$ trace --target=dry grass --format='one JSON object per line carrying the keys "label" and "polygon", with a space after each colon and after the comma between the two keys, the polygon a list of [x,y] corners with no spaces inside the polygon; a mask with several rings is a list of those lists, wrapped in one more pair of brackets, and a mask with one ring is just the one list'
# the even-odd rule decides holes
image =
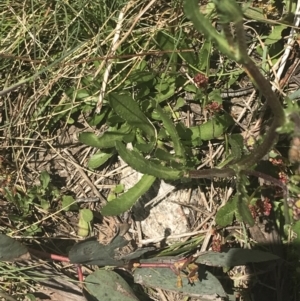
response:
{"label": "dry grass", "polygon": [[[1,115],[0,130],[3,179],[2,185],[26,193],[30,187],[39,183],[38,177],[44,169],[51,175],[53,185],[59,188],[61,194],[71,194],[77,199],[96,198],[96,202],[80,203],[81,208],[88,208],[97,212],[105,202],[109,192],[121,180],[125,166],[113,160],[99,170],[87,169],[87,160],[97,151],[93,148],[85,146],[78,142],[78,134],[85,131],[103,132],[108,126],[91,127],[87,119],[101,109],[107,94],[119,89],[134,91],[135,87],[129,76],[141,64],[155,65],[168,75],[173,69],[171,56],[164,56],[156,40],[158,32],[163,32],[178,40],[188,31],[192,36],[191,25],[184,19],[180,1],[120,1],[79,1],[60,1],[8,1],[0,4],[1,27],[0,58],[1,63],[0,94]],[[2,213],[0,224],[1,231],[54,253],[64,253],[71,243],[82,238],[77,235],[78,213],[62,212],[60,199],[52,199],[49,210],[44,210],[39,206],[34,206],[33,213],[22,219],[11,220],[10,215],[18,215],[18,210],[3,197],[0,202]],[[168,241],[173,242],[181,238],[186,241],[195,237],[202,242],[200,249],[204,251],[210,248],[215,225],[214,218],[218,207],[226,203],[233,193],[230,181],[218,181],[183,189],[172,201],[177,203],[181,223],[186,224],[186,232],[172,233]],[[261,106],[254,92],[249,96],[235,99],[231,111],[246,140],[259,134],[264,118],[257,113]],[[132,215],[119,217],[96,218],[92,234],[98,235],[103,243],[109,242],[115,234],[115,226],[121,222],[131,223],[130,237],[141,245],[159,241],[159,237],[146,237],[141,224],[132,220]],[[208,166],[213,167],[216,161],[224,157],[224,145],[219,141],[208,143],[206,148],[201,151],[204,155],[200,167]],[[24,285],[12,284],[7,265],[3,265],[5,277],[1,283],[3,291],[9,291],[17,301],[23,299]],[[152,291],[153,300],[182,300],[180,295],[158,290]],[[23,233],[34,224],[42,229],[42,235],[32,236]],[[240,245],[246,244],[243,229],[238,226],[233,230],[241,236]],[[25,285],[28,292],[39,290],[31,280]],[[217,61],[211,65],[211,71],[219,70],[220,57],[214,57]],[[215,85],[221,88],[226,86],[221,74]],[[190,121],[197,115],[189,111],[185,116]],[[233,76],[241,73],[235,65],[231,70]],[[196,35],[194,43],[201,43],[202,37]],[[246,85],[249,81],[246,76],[240,75]],[[175,42],[170,52],[177,53]],[[66,267],[56,266],[64,274]],[[18,278],[19,271],[11,273]],[[254,33],[253,41],[259,37]],[[73,272],[69,266],[71,278]],[[253,49],[258,45],[254,42]]]}

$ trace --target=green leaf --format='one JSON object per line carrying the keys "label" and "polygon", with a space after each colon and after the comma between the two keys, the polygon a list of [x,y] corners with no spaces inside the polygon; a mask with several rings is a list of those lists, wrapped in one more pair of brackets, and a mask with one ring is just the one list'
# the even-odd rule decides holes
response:
{"label": "green leaf", "polygon": [[64,195],[62,198],[62,208],[66,208],[63,210],[66,211],[72,210],[76,211],[78,210],[78,206],[73,197],[69,195]]}
{"label": "green leaf", "polygon": [[293,243],[299,245],[300,243],[300,221],[295,222],[292,226],[292,230],[296,233],[296,238],[294,238]]}
{"label": "green leaf", "polygon": [[94,114],[89,118],[88,119],[88,124],[91,126],[97,126],[106,116],[107,118],[108,112],[108,107],[104,107],[103,109],[102,107],[100,114]]}
{"label": "green leaf", "polygon": [[88,167],[94,169],[98,168],[99,167],[109,160],[116,152],[113,148],[112,150],[111,148],[110,153],[100,151],[96,153],[89,159],[88,163]]}
{"label": "green leaf", "polygon": [[0,234],[0,261],[11,261],[20,260],[23,255],[23,259],[29,259],[29,256],[24,256],[26,255],[28,251],[27,247],[23,245],[14,239],[10,237],[3,234]]}
{"label": "green leaf", "polygon": [[251,214],[250,210],[248,206],[244,200],[245,199],[241,196],[240,195],[237,204],[237,213],[241,216],[243,221],[251,226],[253,226],[255,222]]}
{"label": "green leaf", "polygon": [[176,86],[173,78],[163,78],[156,86],[155,88],[158,92],[155,97],[155,101],[158,103],[160,103],[168,99],[173,96],[174,96],[176,88]]}
{"label": "green leaf", "polygon": [[198,68],[202,71],[206,71],[207,66],[209,59],[211,51],[211,41],[206,39],[202,46],[199,52],[199,59],[200,63]]}
{"label": "green leaf", "polygon": [[245,3],[241,3],[241,5],[244,11],[244,15],[249,19],[253,21],[253,20],[262,22],[266,24],[269,24],[278,25],[278,21],[269,19],[265,17],[264,9],[259,7],[254,7],[248,4],[252,4],[249,2]]}
{"label": "green leaf", "polygon": [[147,136],[151,137],[155,137],[155,129],[148,119],[141,110],[138,104],[132,97],[127,94],[122,94],[110,93],[109,96],[109,102],[115,112],[130,125],[134,128],[138,128],[142,130]]}
{"label": "green leaf", "polygon": [[130,138],[128,134],[125,134],[121,132],[107,132],[102,135],[102,136],[98,137],[98,136],[91,132],[84,132],[86,133],[81,133],[79,136],[79,141],[89,146],[95,147],[98,148],[110,148],[114,147],[116,141],[122,141],[127,139],[125,138]]}
{"label": "green leaf", "polygon": [[185,105],[185,100],[181,97],[179,97],[176,102],[175,106],[172,108],[175,113],[177,111]]}
{"label": "green leaf", "polygon": [[281,40],[282,36],[282,31],[288,26],[284,25],[276,25],[278,26],[274,26],[272,31],[271,33],[266,39],[264,43],[266,45],[270,45],[275,43],[280,40]]}
{"label": "green leaf", "polygon": [[105,216],[109,215],[110,216],[118,215],[130,209],[138,199],[140,197],[145,193],[147,192],[154,182],[156,178],[152,176],[148,175],[143,175],[140,181],[137,183],[131,188],[126,192],[124,193],[119,197],[111,201],[104,206],[101,211],[101,214]]}
{"label": "green leaf", "polygon": [[41,198],[40,200],[39,198],[40,204],[43,210],[47,211],[50,207],[50,205],[49,201],[43,198]]}
{"label": "green leaf", "polygon": [[170,136],[172,140],[174,148],[175,154],[176,156],[182,160],[182,164],[185,165],[186,160],[185,155],[185,150],[180,140],[179,136],[175,127],[174,124],[169,117],[163,110],[160,106],[161,105],[157,104],[156,109],[161,119],[166,130]]}
{"label": "green leaf", "polygon": [[85,221],[81,218],[79,218],[78,223],[78,232],[77,234],[82,237],[87,237],[89,235],[90,231],[90,224]]}
{"label": "green leaf", "polygon": [[50,177],[48,173],[46,172],[48,171],[42,171],[40,177],[40,179],[42,186],[44,189],[47,188],[50,182]]}
{"label": "green leaf", "polygon": [[117,273],[113,271],[105,270],[97,270],[91,274],[86,277],[84,284],[85,287],[84,294],[88,300],[101,301],[109,301],[107,300],[116,301],[120,300],[125,301],[137,301],[139,300],[135,295],[132,289],[126,281]]}
{"label": "green leaf", "polygon": [[205,141],[220,137],[228,128],[230,126],[234,124],[232,117],[227,113],[221,116],[216,116],[204,123],[200,125],[188,128],[182,129],[184,128],[177,127],[178,132],[181,139],[188,141],[201,143],[201,140]]}
{"label": "green leaf", "polygon": [[[174,37],[164,32],[160,31],[158,31],[157,35],[156,40],[161,50],[170,51],[174,50],[174,45],[177,42]],[[170,56],[173,54],[171,53],[166,54],[169,56]]]}
{"label": "green leaf", "polygon": [[164,149],[160,148],[156,148],[155,153],[155,158],[159,159],[160,161],[164,161],[170,164],[172,162],[176,162],[176,157],[168,151],[167,151]]}
{"label": "green leaf", "polygon": [[146,71],[134,70],[130,75],[128,79],[129,79],[131,83],[142,84],[144,84],[143,85],[149,81],[153,80],[155,76],[154,74],[149,72],[150,71]]}
{"label": "green leaf", "polygon": [[236,248],[232,248],[225,252],[220,252],[222,253],[210,251],[202,253],[200,253],[198,258],[196,259],[196,263],[212,266],[230,267],[242,265],[246,265],[248,263],[256,263],[269,261],[274,260],[278,260],[281,258],[271,253],[261,251],[257,250],[243,249]]}
{"label": "green leaf", "polygon": [[115,194],[118,194],[124,192],[124,184],[119,184],[115,186],[112,190]]}
{"label": "green leaf", "polygon": [[76,99],[81,100],[82,100],[90,96],[90,92],[88,90],[84,89],[80,89],[80,90],[75,91]]}
{"label": "green leaf", "polygon": [[89,209],[81,209],[80,212],[80,218],[86,222],[86,223],[90,223],[93,219],[93,212]]}
{"label": "green leaf", "polygon": [[169,180],[173,180],[181,178],[183,175],[183,171],[178,170],[166,167],[162,165],[146,159],[141,154],[136,151],[132,150],[132,151],[128,150],[124,144],[120,142],[116,142],[116,148],[119,154],[124,161],[134,169],[144,174],[148,174],[158,178]]}
{"label": "green leaf", "polygon": [[[198,0],[185,0],[183,5],[185,14],[192,22],[196,30],[197,30],[201,33],[204,33],[208,39],[213,40],[221,51],[232,59],[234,59],[239,56],[239,54],[235,54],[234,50],[228,43],[224,36],[219,33],[212,25],[210,21],[200,12]],[[228,9],[232,8],[231,14],[235,15],[235,19],[244,17],[240,14],[240,10],[237,8],[237,4],[233,5],[233,1],[227,1],[223,5],[223,10],[226,4]]]}
{"label": "green leaf", "polygon": [[242,152],[244,144],[244,140],[242,136],[243,135],[237,134],[233,134],[229,137],[228,141],[231,147],[231,155],[233,156],[234,160],[239,159],[242,157]]}
{"label": "green leaf", "polygon": [[236,196],[235,199],[232,199],[227,202],[224,206],[219,209],[216,215],[216,223],[220,226],[224,227],[229,225],[232,224],[236,209],[236,200],[235,202]]}
{"label": "green leaf", "polygon": [[210,271],[205,270],[205,266],[200,266],[198,270],[199,281],[195,281],[195,285],[189,285],[187,277],[182,276],[183,285],[181,288],[177,287],[177,277],[174,272],[170,269],[166,268],[142,268],[134,270],[134,278],[135,282],[140,284],[146,286],[163,289],[164,290],[178,292],[182,293],[185,295],[190,296],[204,300],[216,300],[217,297],[224,298],[227,296],[221,284],[217,278],[209,272]]}

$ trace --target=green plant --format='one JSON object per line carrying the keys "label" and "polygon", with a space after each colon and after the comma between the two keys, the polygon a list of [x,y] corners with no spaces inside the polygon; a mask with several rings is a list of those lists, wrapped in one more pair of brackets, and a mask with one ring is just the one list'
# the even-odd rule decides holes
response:
{"label": "green plant", "polygon": [[[207,269],[207,266],[220,266],[227,270],[238,265],[243,265],[247,263],[258,263],[278,260],[280,258],[273,254],[256,250],[238,249],[233,248],[223,253],[219,253],[210,251],[189,256],[161,256],[158,254],[154,257],[140,259],[150,251],[154,251],[152,247],[139,249],[129,254],[120,254],[118,250],[126,246],[129,242],[123,237],[118,235],[107,245],[102,245],[94,237],[77,243],[71,248],[67,257],[37,251],[26,247],[17,241],[10,237],[0,234],[0,259],[7,261],[16,261],[27,258],[31,254],[40,257],[45,257],[54,260],[63,261],[79,265],[80,264],[98,265],[106,268],[99,269],[89,275],[83,280],[81,270],[78,274],[79,278],[84,284],[84,294],[88,299],[99,300],[105,300],[109,298],[113,300],[144,300],[139,298],[136,295],[137,290],[135,286],[129,285],[128,280],[116,272],[118,267],[125,267],[129,270],[132,270],[134,275],[134,282],[149,287],[158,287],[165,290],[178,292],[182,292],[186,295],[202,298],[213,298],[220,297],[228,301],[228,296],[221,283],[215,275]],[[231,294],[230,298],[234,298]]]}
{"label": "green plant", "polygon": [[[15,222],[23,224],[23,226],[27,226],[32,223],[31,216],[35,206],[36,206],[43,210],[48,211],[52,203],[57,200],[60,195],[59,190],[55,186],[51,184],[51,180],[49,175],[45,170],[40,174],[39,181],[40,179],[40,184],[29,188],[27,192],[15,191],[5,187],[5,196],[11,203],[15,205],[18,211],[17,214],[11,214],[10,219]],[[25,234],[32,235],[42,231],[38,224],[34,224],[31,226],[27,227]]]}
{"label": "green plant", "polygon": [[[135,99],[127,92],[117,92],[109,93],[107,100],[104,104],[104,113],[109,112],[106,121],[109,126],[108,130],[99,137],[92,133],[84,133],[80,135],[80,141],[91,146],[106,150],[112,154],[117,152],[127,164],[151,178],[143,179],[124,196],[108,203],[102,210],[103,215],[116,215],[130,208],[133,204],[150,186],[156,178],[168,180],[177,180],[183,178],[210,178],[219,177],[224,178],[233,176],[237,177],[237,193],[238,201],[233,203],[241,219],[251,225],[255,224],[249,209],[249,198],[247,194],[247,175],[254,174],[253,170],[260,161],[273,147],[278,139],[279,131],[288,133],[285,113],[278,97],[272,90],[270,85],[248,54],[243,23],[243,9],[249,14],[248,8],[241,8],[236,2],[232,1],[214,1],[214,9],[217,13],[223,28],[223,34],[219,33],[211,24],[210,14],[204,15],[199,11],[197,1],[184,1],[184,10],[186,15],[192,22],[196,30],[202,33],[227,57],[241,65],[259,91],[264,97],[273,114],[272,122],[261,143],[248,154],[243,154],[243,142],[238,135],[229,138],[228,143],[231,153],[218,168],[214,168],[202,170],[194,170],[194,166],[198,164],[197,148],[205,141],[223,136],[233,123],[232,118],[224,111],[217,109],[211,119],[203,124],[188,128],[177,120],[176,110],[170,108],[166,102],[183,83],[179,75],[176,79],[165,76],[155,76],[146,71],[145,65],[140,64],[136,71],[131,73],[128,79],[135,84],[138,92]],[[211,44],[205,43],[199,53],[198,61],[188,56],[183,55],[181,59],[190,64],[195,63],[207,69],[208,54]],[[162,43],[163,49],[170,48],[174,41],[162,33],[158,33],[157,41]],[[194,77],[202,89],[197,92],[202,94],[206,81],[200,78]],[[285,205],[285,219],[289,224],[289,215]],[[235,28],[235,38],[231,33],[230,23]],[[127,149],[124,143],[131,143],[133,150]],[[191,86],[186,86],[186,90],[193,90]],[[171,55],[173,63],[176,56]],[[219,95],[214,92],[214,99]],[[178,102],[176,109],[181,108]]]}

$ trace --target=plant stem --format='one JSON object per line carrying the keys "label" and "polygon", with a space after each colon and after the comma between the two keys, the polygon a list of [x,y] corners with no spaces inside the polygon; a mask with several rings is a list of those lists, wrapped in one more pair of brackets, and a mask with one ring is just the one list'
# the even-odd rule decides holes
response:
{"label": "plant stem", "polygon": [[[236,31],[237,50],[235,53],[235,59],[238,63],[242,64],[245,71],[257,87],[259,91],[263,94],[274,116],[272,123],[262,143],[249,155],[245,156],[235,163],[231,168],[229,167],[222,169],[196,170],[189,171],[187,175],[191,178],[202,178],[225,177],[229,177],[242,171],[252,169],[254,165],[258,163],[272,148],[277,141],[278,137],[277,129],[284,124],[285,119],[284,112],[278,97],[272,90],[269,82],[266,80],[250,57],[248,56],[244,30],[241,16],[237,15],[232,15],[233,11],[239,11],[239,6],[235,7],[236,3],[230,1],[230,5],[236,10],[229,11],[225,4],[219,1],[220,8],[223,8],[223,13],[232,18],[235,18],[234,23]],[[229,43],[233,43],[231,38],[228,38],[228,29],[227,32],[227,46],[233,49],[235,46]],[[199,24],[203,21],[198,20]],[[204,31],[210,37],[211,32],[208,34]],[[219,43],[218,47],[222,50]]]}

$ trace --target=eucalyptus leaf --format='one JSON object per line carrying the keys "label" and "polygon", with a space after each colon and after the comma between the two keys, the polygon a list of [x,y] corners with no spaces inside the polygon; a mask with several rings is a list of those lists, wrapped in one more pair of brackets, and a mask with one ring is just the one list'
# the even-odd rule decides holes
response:
{"label": "eucalyptus leaf", "polygon": [[109,301],[107,300],[116,301],[120,300],[125,301],[137,301],[139,300],[135,295],[132,289],[129,285],[120,275],[113,271],[107,270],[97,270],[91,274],[86,277],[84,284],[84,294],[88,300],[101,301]]}
{"label": "eucalyptus leaf", "polygon": [[167,268],[142,268],[134,270],[134,278],[135,282],[146,286],[163,289],[168,291],[179,292],[192,297],[199,298],[202,300],[223,300],[220,298],[225,298],[226,294],[221,284],[217,278],[209,272],[205,270],[205,266],[200,266],[198,270],[199,280],[200,281],[196,281],[194,285],[189,284],[187,277],[182,277],[183,286],[179,288],[176,284],[177,282],[177,277],[171,269]]}
{"label": "eucalyptus leaf", "polygon": [[117,253],[117,249],[125,246],[129,243],[124,237],[120,236],[116,236],[110,244],[104,245],[98,242],[95,237],[89,238],[83,241],[77,243],[70,249],[69,254],[70,263],[85,264],[103,266],[122,266],[129,261],[120,259]]}
{"label": "eucalyptus leaf", "polygon": [[29,256],[27,247],[16,240],[4,234],[0,234],[0,261],[6,261],[25,260],[30,259],[30,256]]}
{"label": "eucalyptus leaf", "polygon": [[281,259],[278,256],[268,252],[264,252],[259,250],[244,249],[234,248],[230,248],[227,252],[223,252],[219,253],[219,252],[208,251],[200,254],[196,260],[197,263],[203,264],[211,266],[230,267],[242,265],[245,265],[249,263],[256,263],[277,260]]}

